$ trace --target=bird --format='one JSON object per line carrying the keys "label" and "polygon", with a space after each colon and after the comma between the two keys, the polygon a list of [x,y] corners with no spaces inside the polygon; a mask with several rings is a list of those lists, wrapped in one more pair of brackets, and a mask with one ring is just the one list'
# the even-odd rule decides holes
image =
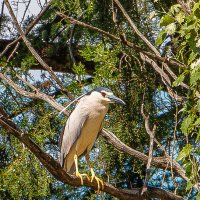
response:
{"label": "bird", "polygon": [[[60,161],[61,166],[67,173],[71,174],[75,173],[76,176],[80,178],[82,186],[83,184],[83,176],[86,176],[92,183],[95,178],[98,185],[98,191],[100,191],[100,183],[104,189],[104,184],[102,180],[98,178],[95,174],[92,166],[89,160],[89,154],[97,138],[98,134],[102,128],[102,123],[107,112],[109,107],[109,104],[114,103],[125,105],[125,102],[121,99],[115,96],[111,90],[105,87],[98,87],[83,95],[82,95],[77,104],[75,108],[70,115],[66,123],[63,134],[61,136]],[[85,156],[87,163],[90,168],[91,176],[91,181],[87,175],[88,174],[83,174],[79,173],[78,166],[78,157]]]}

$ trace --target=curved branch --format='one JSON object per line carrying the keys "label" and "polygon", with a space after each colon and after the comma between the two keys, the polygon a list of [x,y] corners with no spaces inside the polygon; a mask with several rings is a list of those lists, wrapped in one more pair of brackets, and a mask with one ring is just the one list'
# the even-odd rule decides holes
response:
{"label": "curved branch", "polygon": [[[36,156],[44,166],[55,178],[64,183],[74,186],[81,186],[80,179],[75,176],[70,175],[65,172],[58,162],[51,157],[51,156],[44,152],[29,138],[28,134],[25,133],[20,130],[8,117],[6,113],[0,108],[0,123],[3,128],[10,134],[14,136],[19,139],[20,143],[21,142]],[[141,190],[140,188],[136,188],[129,190],[119,188],[115,188],[115,187],[108,183],[104,183],[105,185],[103,191],[121,199],[126,200],[141,200],[147,198],[161,198],[164,200],[183,200],[183,198],[172,193],[164,190],[162,189],[151,187],[147,187],[147,191],[145,195],[141,195]],[[96,182],[94,183],[87,180],[87,178],[84,178],[84,186],[92,187],[96,190],[98,186]]]}
{"label": "curved branch", "polygon": [[176,61],[172,59],[168,60],[151,52],[149,52],[145,50],[137,45],[131,42],[120,38],[112,34],[101,29],[85,23],[59,12],[57,12],[57,15],[65,19],[69,20],[72,24],[76,24],[85,28],[87,28],[91,30],[96,31],[110,38],[119,42],[121,42],[125,45],[136,50],[136,51],[141,52],[146,55],[153,59],[155,59],[161,62],[167,63],[171,65],[174,65],[180,67],[184,67],[184,65],[183,64]]}
{"label": "curved branch", "polygon": [[[1,73],[0,74],[0,78],[3,80],[17,92],[23,96],[34,99],[39,99],[47,102],[53,107],[57,110],[62,111],[64,107],[60,104],[56,102],[53,98],[54,97],[52,97],[40,92],[36,89],[35,88],[34,92],[31,92],[24,90],[17,85],[17,84],[7,77],[5,76]],[[68,114],[70,113],[66,111],[63,113]]]}
{"label": "curved branch", "polygon": [[[122,152],[130,155],[146,163],[148,162],[148,156],[142,153],[131,148],[118,139],[113,133],[105,129],[103,129],[100,133],[107,141],[117,149]],[[172,169],[170,168],[172,167],[167,164],[171,162],[171,159],[166,157],[153,157],[151,164],[155,166],[164,169]],[[184,169],[175,161],[173,161],[173,170],[184,179],[188,182],[188,178],[186,177]]]}
{"label": "curved branch", "polygon": [[138,29],[131,19],[128,14],[125,10],[121,4],[118,0],[114,0],[114,1],[118,6],[121,10],[123,14],[134,31],[147,45],[156,55],[160,57],[160,53],[159,52],[150,42]]}

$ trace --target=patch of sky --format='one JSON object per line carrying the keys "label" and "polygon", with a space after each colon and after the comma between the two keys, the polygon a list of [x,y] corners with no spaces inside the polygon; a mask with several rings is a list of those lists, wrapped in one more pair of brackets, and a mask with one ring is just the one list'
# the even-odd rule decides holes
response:
{"label": "patch of sky", "polygon": [[162,90],[157,90],[154,95],[153,100],[156,107],[156,115],[159,116],[168,112],[172,109],[174,102],[168,93]]}

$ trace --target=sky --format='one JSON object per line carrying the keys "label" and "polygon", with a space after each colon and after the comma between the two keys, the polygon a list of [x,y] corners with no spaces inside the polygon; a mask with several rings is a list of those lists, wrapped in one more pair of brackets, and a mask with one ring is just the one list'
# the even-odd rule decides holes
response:
{"label": "sky", "polygon": [[[41,8],[42,5],[43,6],[46,1],[44,0],[10,0],[11,5],[14,11],[15,15],[20,23],[21,21],[25,11],[26,5],[28,5],[29,1],[30,1],[29,7],[26,13],[25,18],[25,20],[27,16],[36,15],[40,12]],[[7,14],[8,14],[8,11],[5,5],[4,8],[4,13]],[[0,0],[0,6],[2,7],[3,0]],[[39,2],[41,2],[41,6],[40,3]]]}

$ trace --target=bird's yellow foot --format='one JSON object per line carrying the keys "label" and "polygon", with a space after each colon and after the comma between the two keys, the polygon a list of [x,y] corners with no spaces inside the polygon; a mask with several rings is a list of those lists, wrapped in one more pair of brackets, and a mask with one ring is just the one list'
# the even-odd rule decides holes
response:
{"label": "bird's yellow foot", "polygon": [[89,182],[90,180],[90,179],[87,174],[84,173],[84,174],[79,173],[79,171],[77,171],[76,170],[75,175],[81,179],[81,185],[83,185],[83,176],[85,176],[88,180]]}
{"label": "bird's yellow foot", "polygon": [[83,185],[83,178],[81,177],[85,176],[86,176],[86,177],[88,180],[89,182],[90,180],[87,174],[83,174],[79,173],[78,168],[78,157],[75,153],[74,158],[75,164],[75,168],[76,170],[75,175],[81,179],[81,185]]}
{"label": "bird's yellow foot", "polygon": [[91,178],[91,182],[93,182],[94,178],[95,179],[98,185],[98,188],[97,193],[101,193],[100,192],[102,186],[102,191],[104,188],[104,182],[100,179],[97,177],[96,176],[94,172],[93,168],[89,169],[91,170],[91,174],[92,174]]}

